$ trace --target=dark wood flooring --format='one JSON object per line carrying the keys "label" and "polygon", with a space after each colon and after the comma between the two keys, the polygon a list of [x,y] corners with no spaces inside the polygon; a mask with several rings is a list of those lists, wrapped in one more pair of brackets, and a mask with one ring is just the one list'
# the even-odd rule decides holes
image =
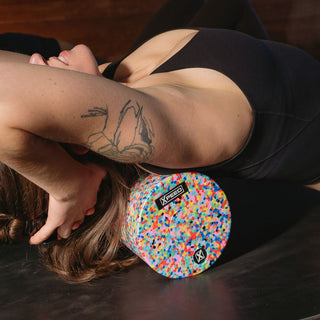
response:
{"label": "dark wood flooring", "polygon": [[9,32],[21,32],[35,34],[69,41],[75,44],[80,43],[84,43],[90,46],[97,56],[112,60],[125,54],[148,21],[152,15],[166,0],[22,0],[0,0],[0,33]]}
{"label": "dark wood flooring", "polygon": [[[59,279],[55,274],[44,269],[39,262],[36,249],[25,244],[14,246],[0,246],[0,320],[80,320],[172,320],[312,320],[320,319],[320,255],[319,251],[320,235],[319,230],[320,218],[319,195],[292,185],[281,185],[257,183],[246,183],[239,181],[224,181],[223,186],[232,207],[233,229],[229,244],[222,256],[228,253],[230,260],[219,265],[215,265],[209,270],[195,277],[178,280],[171,280],[156,273],[143,262],[131,268],[126,272],[121,272],[91,283],[79,285],[66,283]],[[274,236],[280,225],[288,229],[257,247],[257,239]],[[242,256],[234,257],[227,248],[234,250],[241,249]],[[306,215],[294,225],[290,221],[294,217]],[[246,253],[242,250],[246,248],[255,248]],[[250,194],[255,196],[248,199]]]}

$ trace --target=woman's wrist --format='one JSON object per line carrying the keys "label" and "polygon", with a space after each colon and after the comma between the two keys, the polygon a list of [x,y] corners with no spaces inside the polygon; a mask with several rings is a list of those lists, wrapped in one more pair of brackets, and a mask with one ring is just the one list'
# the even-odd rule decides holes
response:
{"label": "woman's wrist", "polygon": [[65,179],[59,179],[46,190],[47,192],[51,194],[54,199],[61,202],[69,202],[74,200],[72,199],[76,199],[89,182],[93,179],[93,174],[87,166],[77,162],[68,171],[67,167],[64,175]]}

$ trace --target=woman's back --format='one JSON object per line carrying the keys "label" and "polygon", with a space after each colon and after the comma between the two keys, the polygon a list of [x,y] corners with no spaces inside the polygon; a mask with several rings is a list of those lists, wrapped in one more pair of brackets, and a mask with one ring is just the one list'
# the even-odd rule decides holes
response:
{"label": "woman's back", "polygon": [[[235,31],[212,29],[200,29],[200,31],[190,30],[180,30],[168,32],[154,38],[146,43],[124,59],[110,65],[104,72],[104,76],[121,81],[127,81],[126,85],[134,88],[165,87],[161,99],[172,99],[169,89],[180,96],[176,107],[170,109],[172,117],[181,117],[181,121],[188,121],[186,113],[181,112],[180,102],[193,107],[196,115],[201,117],[202,128],[197,130],[197,117],[189,128],[195,135],[200,133],[197,143],[207,149],[201,153],[202,165],[190,166],[186,162],[184,167],[144,165],[148,170],[163,173],[192,169],[201,170],[209,170],[218,175],[257,179],[265,178],[292,181],[309,184],[319,175],[317,163],[319,158],[311,155],[306,158],[299,155],[308,155],[313,148],[307,147],[303,139],[299,141],[298,137],[301,133],[310,134],[309,142],[317,132],[307,133],[310,124],[317,115],[319,102],[317,92],[320,70],[319,63],[298,49],[285,45],[265,40],[259,40]],[[306,174],[305,167],[312,168]],[[138,74],[134,73],[136,63]],[[154,56],[154,60],[147,57]]]}
{"label": "woman's back", "polygon": [[[197,161],[192,163],[193,154],[190,154],[189,165],[187,158],[185,164],[180,164],[186,166],[205,166],[223,161],[231,157],[242,148],[248,137],[252,122],[251,108],[247,99],[236,83],[227,76],[217,70],[210,68],[210,61],[199,61],[198,54],[194,55],[190,54],[190,50],[194,50],[193,41],[198,36],[199,30],[191,29],[182,29],[167,32],[151,39],[123,59],[107,67],[103,74],[107,77],[135,89],[152,90],[160,100],[167,100],[164,104],[168,106],[171,119],[178,122],[185,123],[190,134],[194,135],[194,144],[197,144],[197,149],[203,147]],[[172,168],[179,168],[179,164],[170,164]],[[162,70],[168,66],[171,70]],[[179,66],[172,61],[179,61]],[[174,141],[166,141],[167,145]],[[208,142],[209,135],[212,144]],[[193,128],[189,125],[192,120]],[[196,46],[197,51],[200,46]]]}

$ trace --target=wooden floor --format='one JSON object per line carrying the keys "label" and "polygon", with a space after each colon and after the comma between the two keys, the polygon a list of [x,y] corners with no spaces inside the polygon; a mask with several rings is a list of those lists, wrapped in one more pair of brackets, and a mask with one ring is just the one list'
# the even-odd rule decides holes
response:
{"label": "wooden floor", "polygon": [[[91,47],[97,56],[112,60],[122,56],[129,49],[140,32],[149,20],[154,12],[158,10],[167,0],[22,0],[0,0],[0,33],[7,32],[21,32],[30,33],[67,40],[73,43],[85,43]],[[272,39],[289,43],[301,47],[320,59],[320,0],[250,0],[261,18]]]}
{"label": "wooden floor", "polygon": [[90,46],[97,56],[112,60],[125,54],[148,21],[152,15],[167,0],[22,0],[0,0],[0,33],[9,32],[22,32],[57,38],[63,40],[67,40],[75,44],[84,43]]}
{"label": "wooden floor", "polygon": [[[187,279],[171,280],[159,275],[143,262],[123,272],[86,284],[79,285],[64,283],[53,273],[45,270],[39,262],[35,246],[29,246],[25,244],[14,246],[0,246],[0,320],[80,320],[139,320],[274,320],[320,319],[320,255],[319,250],[320,236],[319,229],[320,219],[319,194],[315,195],[312,190],[302,190],[298,186],[225,180],[222,186],[232,206],[232,231],[228,246],[222,255],[227,254],[228,247],[232,251],[240,250],[242,254],[237,258],[228,251],[229,261],[214,266],[203,274]],[[306,216],[293,225],[287,221],[302,215]],[[267,238],[257,247],[257,239]],[[248,200],[248,195],[255,195]]]}
{"label": "wooden floor", "polygon": [[320,60],[320,0],[251,0],[252,3],[259,15],[270,36],[271,39],[291,44],[301,48]]}

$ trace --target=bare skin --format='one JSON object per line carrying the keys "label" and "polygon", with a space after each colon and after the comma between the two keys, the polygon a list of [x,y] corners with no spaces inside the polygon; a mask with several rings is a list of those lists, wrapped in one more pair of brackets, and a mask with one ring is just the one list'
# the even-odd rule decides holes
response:
{"label": "bare skin", "polygon": [[57,227],[60,237],[68,237],[72,229],[82,222],[86,214],[91,213],[95,204],[97,191],[105,173],[101,168],[80,164],[72,159],[56,142],[61,142],[74,144],[90,149],[116,161],[132,163],[144,162],[168,168],[185,168],[205,166],[217,163],[234,156],[243,146],[248,138],[252,123],[252,110],[246,98],[237,85],[224,75],[213,70],[198,68],[178,70],[169,73],[149,74],[188,43],[197,34],[196,30],[176,30],[153,38],[122,61],[115,75],[115,82],[100,76],[105,66],[97,66],[91,52],[84,46],[78,46],[46,61],[36,54],[29,59],[33,65],[17,63],[0,63],[1,74],[0,81],[0,160],[48,192],[50,199],[47,224],[29,241],[34,244],[42,243]]}

